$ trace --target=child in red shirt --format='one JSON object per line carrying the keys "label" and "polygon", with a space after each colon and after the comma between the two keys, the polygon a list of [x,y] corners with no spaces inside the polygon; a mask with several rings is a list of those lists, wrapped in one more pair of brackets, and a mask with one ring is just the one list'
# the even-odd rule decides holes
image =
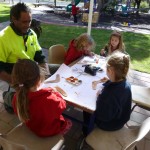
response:
{"label": "child in red shirt", "polygon": [[95,47],[95,43],[92,37],[86,33],[81,34],[78,38],[77,36],[77,38],[72,40],[69,45],[69,47],[66,53],[65,58],[65,62],[63,62],[67,65],[68,65],[79,58],[86,55],[89,56],[93,56],[94,54],[95,53],[91,52]]}
{"label": "child in red shirt", "polygon": [[14,66],[12,73],[12,84],[16,91],[16,93],[13,99],[12,103],[14,111],[18,116],[20,121],[24,123],[27,127],[37,135],[43,137],[45,137],[55,135],[60,133],[64,133],[70,129],[71,125],[71,121],[66,120],[62,115],[62,113],[66,107],[66,103],[62,97],[55,89],[51,88],[38,89],[39,86],[41,81],[40,72],[38,65],[34,61],[27,59],[21,59],[23,60],[18,60],[18,61]]}
{"label": "child in red shirt", "polygon": [[75,2],[72,2],[72,14],[74,18],[74,23],[77,23],[77,15],[79,8],[80,7],[76,7]]}

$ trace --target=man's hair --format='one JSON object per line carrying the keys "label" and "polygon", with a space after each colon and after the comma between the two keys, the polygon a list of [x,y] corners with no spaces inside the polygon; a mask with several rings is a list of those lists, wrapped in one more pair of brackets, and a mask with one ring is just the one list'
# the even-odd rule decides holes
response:
{"label": "man's hair", "polygon": [[24,3],[17,3],[17,4],[12,6],[10,10],[10,20],[12,23],[12,16],[16,18],[15,19],[19,20],[18,19],[20,18],[21,14],[21,12],[27,12],[31,13],[31,9]]}

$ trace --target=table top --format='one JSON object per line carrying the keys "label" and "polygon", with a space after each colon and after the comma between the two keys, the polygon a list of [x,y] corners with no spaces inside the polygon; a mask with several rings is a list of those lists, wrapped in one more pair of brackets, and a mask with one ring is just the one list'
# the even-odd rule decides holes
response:
{"label": "table top", "polygon": [[[102,83],[97,84],[96,88],[94,89],[93,90],[92,83],[93,81],[97,81],[104,77],[106,77],[105,64],[105,58],[103,57],[94,56],[93,58],[87,56],[85,57],[84,57],[79,61],[70,67],[65,65],[66,64],[62,64],[55,74],[51,76],[51,77],[44,81],[40,88],[50,87],[54,87],[58,86],[62,89],[67,93],[67,97],[65,97],[62,95],[63,97],[68,103],[73,105],[83,110],[88,112],[92,112],[95,111],[96,107],[97,94],[96,96],[96,94],[98,90],[101,90],[103,86]],[[88,65],[86,64],[91,64],[94,66],[98,66],[102,68],[104,70],[100,72],[97,72],[96,76],[93,76],[88,74],[84,72],[85,65]],[[82,81],[82,83],[80,84],[74,85],[76,84],[72,84],[65,79],[70,78],[68,77],[73,77],[77,79]],[[56,83],[48,83],[48,82],[56,79],[56,77],[59,73],[60,79],[60,81]]]}
{"label": "table top", "polygon": [[144,107],[144,106],[148,108],[150,108],[150,88],[148,87],[144,87],[136,85],[132,85],[131,87],[132,93],[132,101],[135,103]]}

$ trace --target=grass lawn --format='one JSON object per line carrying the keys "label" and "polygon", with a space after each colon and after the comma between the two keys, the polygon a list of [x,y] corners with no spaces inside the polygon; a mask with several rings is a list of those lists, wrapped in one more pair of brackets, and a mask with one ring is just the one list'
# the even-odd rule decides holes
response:
{"label": "grass lawn", "polygon": [[[126,48],[126,51],[130,54],[131,58],[131,64],[132,62],[131,68],[139,71],[144,72],[150,73],[150,35],[139,34],[135,33],[127,32],[123,32],[123,37]],[[70,40],[87,31],[87,28],[77,27],[69,27],[65,26],[55,25],[42,24],[43,33],[39,39],[39,42],[42,47],[48,48],[52,45],[57,44],[61,44],[65,45],[66,50],[70,41]],[[110,30],[104,30],[96,29],[92,29],[92,33],[91,34],[94,39],[96,43],[96,46],[95,53],[99,54],[100,51],[103,47],[108,41],[110,35],[112,31]]]}
{"label": "grass lawn", "polygon": [[0,23],[3,22],[10,20],[9,19],[10,6],[5,4],[0,4]]}
{"label": "grass lawn", "polygon": [[[123,34],[124,42],[126,47],[126,51],[130,54],[131,58],[131,68],[142,72],[150,73],[150,35],[139,34],[135,33],[125,32]],[[72,27],[62,26],[56,25],[42,24],[43,33],[39,39],[39,42],[42,47],[47,48],[55,44],[64,44],[67,50],[67,48],[69,43],[71,39],[75,38],[81,34],[82,33],[87,32],[87,28],[77,27]],[[100,51],[107,42],[112,31],[108,30],[92,29],[92,33],[91,34],[95,41],[96,42],[96,46],[95,53],[99,54]],[[0,4],[0,23],[9,20],[9,11],[10,7],[9,6],[4,4]]]}

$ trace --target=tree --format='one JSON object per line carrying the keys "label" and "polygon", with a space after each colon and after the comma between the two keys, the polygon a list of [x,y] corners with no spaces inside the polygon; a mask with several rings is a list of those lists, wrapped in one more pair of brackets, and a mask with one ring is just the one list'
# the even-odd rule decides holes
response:
{"label": "tree", "polygon": [[139,11],[141,0],[135,0],[135,7],[137,4],[137,9],[136,14],[139,15]]}
{"label": "tree", "polygon": [[114,0],[97,0],[98,6],[97,10],[100,12],[103,8],[107,6],[107,4],[108,4],[112,1]]}
{"label": "tree", "polygon": [[101,11],[114,3],[116,3],[116,0],[97,0],[98,6],[97,10],[99,11],[97,12],[101,12]]}

